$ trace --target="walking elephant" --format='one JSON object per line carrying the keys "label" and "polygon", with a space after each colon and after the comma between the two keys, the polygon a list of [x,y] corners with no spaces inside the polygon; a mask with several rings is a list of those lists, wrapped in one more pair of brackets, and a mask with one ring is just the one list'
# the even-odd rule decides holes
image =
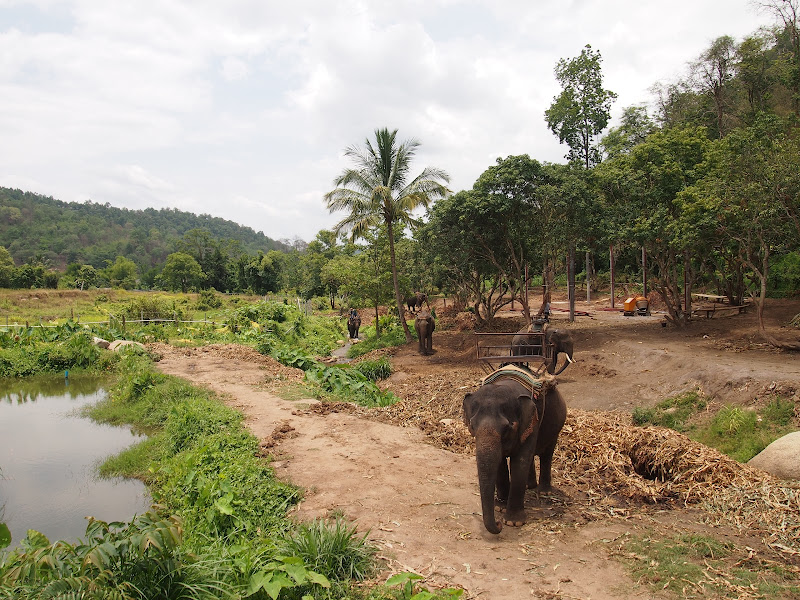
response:
{"label": "walking elephant", "polygon": [[[490,532],[496,534],[500,532],[504,523],[511,526],[522,526],[526,521],[524,505],[526,488],[544,491],[551,489],[551,474],[552,460],[559,434],[566,420],[567,409],[563,398],[554,386],[544,392],[537,392],[516,377],[500,377],[474,391],[465,395],[463,402],[463,420],[475,440],[477,468],[484,526]],[[501,521],[495,519],[495,502],[506,509]],[[540,458],[538,486],[534,458],[537,454]],[[503,369],[494,373],[502,373]]]}
{"label": "walking elephant", "polygon": [[[544,343],[552,346],[552,360],[547,369],[549,373],[556,375],[562,373],[573,361],[574,342],[571,333],[567,330],[544,326],[538,331],[543,331]],[[544,356],[541,345],[542,335],[531,334],[536,331],[535,324],[519,331],[512,339],[512,356]],[[564,353],[566,359],[563,365],[556,371],[559,353]]]}
{"label": "walking elephant", "polygon": [[359,330],[361,323],[361,319],[356,309],[351,309],[349,318],[348,319],[348,330],[350,339],[357,339],[359,334]]}
{"label": "walking elephant", "polygon": [[419,341],[419,353],[423,355],[428,355],[432,354],[432,335],[435,328],[435,320],[429,311],[423,310],[417,314],[414,325]]}

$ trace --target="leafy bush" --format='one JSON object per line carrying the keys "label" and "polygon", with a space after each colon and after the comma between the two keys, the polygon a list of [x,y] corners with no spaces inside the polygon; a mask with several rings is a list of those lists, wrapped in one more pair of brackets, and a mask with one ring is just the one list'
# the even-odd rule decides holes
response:
{"label": "leafy bush", "polygon": [[223,303],[222,299],[213,288],[206,290],[202,290],[199,292],[195,308],[202,311],[213,309],[218,309],[222,307]]}
{"label": "leafy bush", "polygon": [[769,293],[771,297],[794,297],[800,287],[800,253],[796,252],[790,252],[781,256],[775,257],[773,262],[770,266],[769,287]]}
{"label": "leafy bush", "polygon": [[280,323],[285,323],[290,317],[299,315],[299,310],[295,307],[291,305],[275,302],[265,301],[253,304],[249,304],[235,309],[228,314],[227,319],[228,325],[235,329],[249,328],[255,323],[264,324],[269,322]]}
{"label": "leafy bush", "polygon": [[138,517],[129,523],[112,523],[91,519],[86,530],[86,537],[77,545],[60,542],[52,543],[41,533],[30,531],[19,547],[4,557],[0,570],[0,595],[11,598],[118,598],[122,599],[183,598],[188,594],[195,598],[217,598],[219,592],[225,589],[223,582],[203,580],[195,577],[198,571],[185,568],[189,561],[180,549],[181,529],[177,519],[162,519],[151,512]]}
{"label": "leafy bush", "polygon": [[186,315],[183,309],[175,300],[164,296],[149,294],[145,294],[134,298],[122,306],[122,314],[129,320],[140,320],[144,321],[153,320],[186,320]]}
{"label": "leafy bush", "polygon": [[319,386],[324,390],[345,401],[351,401],[366,407],[387,406],[395,403],[399,399],[390,392],[383,391],[358,370],[331,366],[320,366],[306,371],[306,380]]}

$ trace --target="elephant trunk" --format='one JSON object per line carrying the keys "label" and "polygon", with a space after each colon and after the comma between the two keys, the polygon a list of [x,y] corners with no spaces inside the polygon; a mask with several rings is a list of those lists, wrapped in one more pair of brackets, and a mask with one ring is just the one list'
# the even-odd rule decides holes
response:
{"label": "elephant trunk", "polygon": [[486,528],[490,533],[499,534],[503,526],[495,519],[495,492],[497,481],[498,470],[503,459],[500,438],[498,432],[491,430],[485,430],[481,432],[476,432],[476,454],[483,521]]}
{"label": "elephant trunk", "polygon": [[[568,366],[574,362],[569,353],[565,353],[565,355],[566,359],[564,363],[559,369],[557,372],[553,373],[554,375],[558,375],[564,371],[567,367]],[[554,359],[554,363],[553,363],[555,366],[557,356]]]}

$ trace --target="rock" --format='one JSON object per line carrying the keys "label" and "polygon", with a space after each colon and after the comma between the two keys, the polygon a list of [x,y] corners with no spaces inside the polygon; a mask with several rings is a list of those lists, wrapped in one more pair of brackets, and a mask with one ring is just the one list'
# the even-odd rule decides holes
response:
{"label": "rock", "polygon": [[749,461],[749,465],[756,467],[782,479],[791,479],[800,480],[800,430],[786,435],[776,440],[769,445],[760,453]]}
{"label": "rock", "polygon": [[94,338],[93,336],[92,342],[94,345],[104,349],[108,349],[110,344],[109,343],[109,342],[101,338],[95,336]]}
{"label": "rock", "polygon": [[116,340],[108,344],[108,349],[114,351],[118,351],[121,347],[128,346],[136,346],[144,350],[145,346],[138,342],[126,340]]}

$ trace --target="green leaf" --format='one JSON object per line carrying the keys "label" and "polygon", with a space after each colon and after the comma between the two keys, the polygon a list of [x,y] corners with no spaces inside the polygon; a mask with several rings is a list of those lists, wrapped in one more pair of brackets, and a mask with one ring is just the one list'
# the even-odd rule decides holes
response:
{"label": "green leaf", "polygon": [[404,572],[402,573],[398,573],[389,578],[386,583],[387,586],[402,585],[410,581],[421,580],[424,578],[420,575],[408,572]]}
{"label": "green leaf", "polygon": [[312,583],[320,586],[324,588],[330,588],[330,583],[328,579],[323,575],[314,571],[307,571],[308,580]]}
{"label": "green leaf", "polygon": [[252,595],[264,588],[265,585],[271,580],[273,573],[270,572],[259,571],[250,575],[248,586],[248,595]]}
{"label": "green leaf", "polygon": [[233,498],[233,494],[229,493],[223,497],[216,500],[214,504],[217,509],[223,514],[227,515],[231,515],[235,512],[231,504]]}
{"label": "green leaf", "polygon": [[12,540],[11,532],[8,527],[5,523],[0,522],[0,549],[9,546]]}

